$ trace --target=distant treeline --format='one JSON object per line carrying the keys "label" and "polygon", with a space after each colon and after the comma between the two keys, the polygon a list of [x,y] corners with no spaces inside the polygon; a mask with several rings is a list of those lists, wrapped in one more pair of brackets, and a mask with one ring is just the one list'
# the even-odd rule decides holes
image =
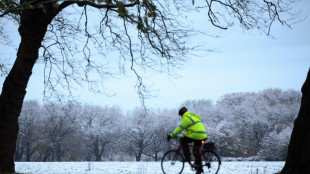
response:
{"label": "distant treeline", "polygon": [[[20,130],[16,146],[15,161],[22,161],[141,161],[158,161],[166,150],[176,147],[176,143],[166,141],[166,135],[175,129],[179,124],[181,120],[177,113],[179,108],[153,109],[135,108],[131,111],[124,113],[118,106],[97,106],[84,104],[76,102],[68,102],[64,104],[50,102],[43,105],[35,101],[25,101],[19,119]],[[187,107],[191,112],[201,116],[208,133],[208,140],[216,143],[218,153],[223,157],[255,157],[261,160],[285,160],[289,140],[295,119],[299,111],[301,96],[300,91],[290,90],[284,91],[280,89],[267,89],[257,93],[242,92],[223,95],[216,103],[206,99],[185,101],[182,105]]]}

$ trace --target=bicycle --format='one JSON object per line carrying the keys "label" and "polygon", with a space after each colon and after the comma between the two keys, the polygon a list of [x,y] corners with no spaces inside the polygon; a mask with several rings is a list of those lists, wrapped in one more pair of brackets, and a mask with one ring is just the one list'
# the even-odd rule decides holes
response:
{"label": "bicycle", "polygon": [[[206,143],[202,140],[203,141],[201,146],[195,147],[198,148],[197,152],[199,152],[201,156],[204,173],[213,174],[217,174],[220,168],[221,162],[219,155],[213,150],[216,148],[214,143],[210,142]],[[162,158],[161,163],[161,167],[164,174],[170,174],[177,173],[181,174],[184,168],[185,161],[183,156],[181,153],[182,148],[180,144],[180,137],[173,138],[176,139],[179,145],[177,150],[170,150],[166,152]],[[198,167],[202,167],[201,166],[191,162],[192,161],[188,161],[188,162],[192,169],[193,170]],[[195,160],[193,161],[196,161],[196,156],[198,155],[193,155],[195,156]],[[190,145],[190,147],[194,147],[194,145]]]}

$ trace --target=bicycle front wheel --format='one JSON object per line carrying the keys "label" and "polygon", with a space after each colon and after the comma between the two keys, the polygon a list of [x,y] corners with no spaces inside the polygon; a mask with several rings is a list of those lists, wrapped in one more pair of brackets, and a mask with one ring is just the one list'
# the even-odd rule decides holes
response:
{"label": "bicycle front wheel", "polygon": [[171,151],[167,151],[162,158],[161,163],[161,167],[164,174],[181,174],[184,168],[184,156],[179,153],[177,153],[177,150],[169,150]]}
{"label": "bicycle front wheel", "polygon": [[202,160],[204,173],[211,174],[217,174],[220,168],[221,162],[220,157],[212,150],[207,150],[203,152],[202,156]]}

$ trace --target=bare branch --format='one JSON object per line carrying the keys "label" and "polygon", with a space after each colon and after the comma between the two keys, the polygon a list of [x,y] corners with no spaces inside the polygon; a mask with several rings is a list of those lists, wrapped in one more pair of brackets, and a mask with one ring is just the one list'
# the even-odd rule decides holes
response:
{"label": "bare branch", "polygon": [[[127,70],[133,73],[137,79],[135,86],[141,102],[144,106],[145,99],[151,95],[143,80],[143,73],[149,69],[160,72],[174,72],[173,69],[182,65],[187,59],[186,55],[191,55],[198,47],[189,43],[189,37],[199,34],[184,18],[193,11],[200,9],[206,10],[206,18],[214,27],[225,30],[232,26],[236,19],[241,27],[248,30],[255,28],[269,35],[272,24],[278,21],[283,25],[289,26],[282,14],[293,15],[288,7],[291,3],[284,4],[281,0],[272,1],[240,0],[205,0],[203,7],[192,8],[192,1],[182,1],[174,0],[170,1],[130,0],[121,1],[115,0],[110,1],[70,0],[35,0],[33,1],[23,1],[19,4],[13,4],[11,8],[0,11],[1,16],[9,14],[17,14],[25,10],[31,10],[41,8],[58,15],[54,17],[52,22],[49,26],[42,47],[42,59],[44,64],[45,90],[57,91],[58,88],[63,88],[69,91],[69,96],[73,97],[72,86],[87,84],[89,89],[93,91],[104,91],[104,80],[113,75],[120,72],[126,75]],[[115,62],[115,55],[119,56],[119,72],[106,66],[112,61]],[[67,11],[72,4],[82,8]],[[73,16],[77,14],[77,18],[66,16]],[[195,2],[195,6],[201,3]],[[207,52],[211,50],[203,49]]]}
{"label": "bare branch", "polygon": [[218,22],[217,16],[216,16],[212,10],[212,4],[213,0],[210,1],[210,4],[208,0],[206,0],[208,7],[208,15],[210,20],[212,24],[213,25],[221,29],[225,29],[224,30],[228,29],[227,27],[223,27],[216,24],[216,22]]}

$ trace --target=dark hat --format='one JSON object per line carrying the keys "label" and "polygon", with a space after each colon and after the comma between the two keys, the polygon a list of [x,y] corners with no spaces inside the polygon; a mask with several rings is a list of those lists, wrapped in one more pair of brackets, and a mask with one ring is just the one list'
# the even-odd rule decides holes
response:
{"label": "dark hat", "polygon": [[186,112],[188,111],[186,107],[182,107],[179,111],[179,115],[181,116]]}

